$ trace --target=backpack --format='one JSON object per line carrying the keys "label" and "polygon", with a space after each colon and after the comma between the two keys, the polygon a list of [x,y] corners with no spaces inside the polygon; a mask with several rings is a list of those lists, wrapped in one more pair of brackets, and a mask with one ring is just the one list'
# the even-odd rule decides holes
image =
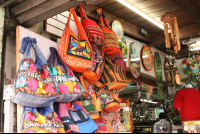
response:
{"label": "backpack", "polygon": [[101,102],[101,107],[103,110],[108,112],[111,113],[115,112],[121,108],[120,105],[120,104],[122,100],[119,98],[118,97],[115,93],[114,90],[111,91],[106,88],[108,87],[103,87],[101,88],[97,88],[96,93],[97,98],[99,98]]}
{"label": "backpack", "polygon": [[106,86],[108,86],[109,91],[110,90],[117,89],[115,90],[120,90],[127,87],[128,85],[125,83],[127,79],[123,69],[121,66],[117,66],[113,64],[113,62],[109,60],[105,55],[104,57],[105,61],[105,65],[102,75],[101,79]]}
{"label": "backpack", "polygon": [[117,37],[113,30],[111,28],[105,17],[105,15],[103,13],[101,8],[99,8],[98,10],[97,8],[97,13],[100,15],[99,24],[104,34],[104,39],[103,44],[101,48],[101,51],[105,53],[104,54],[114,55],[120,52],[120,49]]}
{"label": "backpack", "polygon": [[82,72],[83,77],[91,84],[95,84],[100,78],[102,74],[104,67],[104,62],[103,57],[101,52],[96,46],[92,44],[91,47],[92,45],[93,55],[93,64],[92,68],[87,69],[86,71]]}
{"label": "backpack", "polygon": [[99,26],[92,20],[88,18],[87,17],[84,11],[82,6],[84,5],[82,3],[79,7],[79,9],[81,17],[81,24],[84,30],[85,30],[86,36],[87,36],[90,43],[95,45],[98,46],[102,46],[102,43],[104,39],[104,35],[103,32]]}

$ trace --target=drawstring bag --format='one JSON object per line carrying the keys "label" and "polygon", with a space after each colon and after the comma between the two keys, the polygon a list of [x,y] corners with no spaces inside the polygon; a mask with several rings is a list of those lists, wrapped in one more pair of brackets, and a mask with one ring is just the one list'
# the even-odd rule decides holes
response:
{"label": "drawstring bag", "polygon": [[[74,10],[75,9],[70,9],[69,18],[68,16],[68,21],[65,28],[63,33],[61,39],[59,46],[58,52],[61,58],[70,68],[71,69],[76,72],[83,72],[87,69],[92,67],[93,61],[92,63],[93,58],[92,47],[91,47],[86,35],[76,14]],[[71,31],[70,24],[71,14],[73,15],[76,26],[78,32],[78,36],[80,37],[77,38],[72,30]]]}
{"label": "drawstring bag", "polygon": [[111,28],[105,17],[105,15],[103,13],[101,8],[100,8],[98,9],[97,10],[98,14],[100,15],[99,24],[104,34],[104,39],[103,44],[101,48],[101,51],[105,54],[114,55],[120,52],[120,49],[117,37],[113,30]]}
{"label": "drawstring bag", "polygon": [[95,45],[98,46],[102,46],[103,40],[104,40],[104,36],[103,32],[100,27],[96,24],[97,23],[87,17],[84,11],[82,6],[84,5],[82,3],[79,7],[79,9],[81,17],[81,24],[83,28],[84,29],[90,43]]}
{"label": "drawstring bag", "polygon": [[51,107],[39,108],[38,109],[29,107],[24,107],[24,111],[23,109],[21,124],[22,128],[22,133],[65,133],[64,126],[61,121],[58,117],[58,116],[53,110]]}
{"label": "drawstring bag", "polygon": [[[20,105],[24,106],[35,107],[46,107],[52,105],[54,101],[58,96],[58,92],[54,86],[54,81],[52,77],[51,70],[50,72],[48,65],[47,67],[47,62],[45,58],[40,50],[36,44],[37,44],[37,42],[35,38],[31,38],[27,37],[23,39],[22,44],[23,42],[20,52],[25,55],[18,70],[16,77],[14,86],[13,86],[15,91],[15,95],[12,99],[13,102]],[[33,47],[35,51],[36,57],[36,61],[35,63],[31,57],[30,52],[31,47]]]}
{"label": "drawstring bag", "polygon": [[[101,79],[106,86],[108,86],[109,91],[110,90],[115,90],[113,89],[120,90],[127,87],[128,85],[125,83],[127,79],[123,69],[121,66],[117,66],[112,63],[107,57],[104,57],[105,61],[105,65],[102,75]],[[97,84],[96,82],[95,86]]]}
{"label": "drawstring bag", "polygon": [[118,97],[114,91],[111,91],[106,88],[108,87],[104,87],[102,88],[98,88],[96,91],[97,98],[99,98],[101,102],[101,109],[103,109],[103,110],[108,112],[111,113],[115,112],[121,108],[120,105],[120,104],[122,100],[119,98]]}
{"label": "drawstring bag", "polygon": [[48,63],[50,71],[52,72],[55,84],[55,87],[59,90],[59,94],[58,98],[56,98],[55,102],[65,103],[67,102],[71,102],[76,100],[81,97],[84,92],[84,90],[81,84],[78,79],[79,78],[76,78],[74,74],[70,68],[62,61],[56,49],[52,47],[50,47],[51,54],[48,60]]}
{"label": "drawstring bag", "polygon": [[102,74],[104,67],[104,63],[103,56],[101,52],[95,45],[90,45],[92,46],[93,54],[93,64],[92,68],[88,69],[82,73],[83,77],[91,84],[95,84],[100,78]]}

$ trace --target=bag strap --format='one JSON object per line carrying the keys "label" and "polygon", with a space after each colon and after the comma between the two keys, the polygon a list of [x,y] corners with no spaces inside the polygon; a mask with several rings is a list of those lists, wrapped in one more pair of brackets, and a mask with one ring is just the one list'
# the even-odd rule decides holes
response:
{"label": "bag strap", "polygon": [[81,17],[82,20],[86,18],[87,18],[87,16],[84,11],[83,9],[83,5],[85,5],[85,2],[84,4],[80,4],[79,9],[79,10]]}
{"label": "bag strap", "polygon": [[25,37],[22,42],[22,47],[21,45],[20,51],[23,55],[24,53],[24,58],[31,58],[30,51],[31,47],[33,47],[35,51],[36,59],[35,64],[37,69],[42,69],[43,67],[43,65],[47,65],[47,62],[44,56],[39,48],[36,44],[37,44],[37,42],[35,38]]}

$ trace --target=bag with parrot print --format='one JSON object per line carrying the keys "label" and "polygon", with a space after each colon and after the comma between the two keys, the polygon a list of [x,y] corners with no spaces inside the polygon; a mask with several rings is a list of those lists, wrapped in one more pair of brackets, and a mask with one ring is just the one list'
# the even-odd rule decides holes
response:
{"label": "bag with parrot print", "polygon": [[[22,45],[20,51],[24,56],[20,66],[19,67],[18,72],[16,76],[15,83],[13,87],[14,89],[15,95],[12,99],[13,103],[19,104],[23,106],[34,107],[46,107],[52,105],[53,105],[54,100],[58,97],[58,91],[54,86],[54,81],[46,60],[42,53],[36,44],[37,44],[37,42],[35,38],[25,37],[22,42]],[[30,52],[31,47],[33,47],[35,51],[36,58],[36,62],[35,63],[31,57]]]}
{"label": "bag with parrot print", "polygon": [[63,62],[58,53],[56,49],[52,47],[50,47],[51,54],[48,60],[48,62],[49,68],[53,76],[55,84],[55,88],[56,87],[58,91],[59,89],[59,94],[58,98],[56,98],[55,102],[65,103],[67,102],[71,102],[76,100],[81,97],[84,92],[84,90],[82,86],[77,77],[76,78],[72,70]]}
{"label": "bag with parrot print", "polygon": [[[92,47],[91,47],[87,37],[83,28],[74,10],[75,9],[70,9],[69,17],[64,32],[63,32],[59,46],[58,52],[61,58],[73,71],[78,72],[83,72],[87,69],[92,67],[93,61],[93,56]],[[78,33],[78,38],[76,37],[74,33],[70,27],[70,24],[71,14],[73,15],[76,26]]]}
{"label": "bag with parrot print", "polygon": [[21,125],[22,129],[22,133],[65,133],[64,125],[63,125],[61,121],[58,117],[58,116],[51,107],[39,108],[24,107],[22,115]]}

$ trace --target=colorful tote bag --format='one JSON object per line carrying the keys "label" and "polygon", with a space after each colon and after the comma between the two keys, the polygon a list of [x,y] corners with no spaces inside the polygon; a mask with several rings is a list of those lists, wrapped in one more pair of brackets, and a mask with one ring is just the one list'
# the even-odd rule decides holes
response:
{"label": "colorful tote bag", "polygon": [[127,79],[124,73],[124,71],[122,67],[121,66],[117,66],[112,63],[107,57],[104,57],[105,61],[105,65],[102,75],[101,79],[106,86],[108,86],[109,91],[110,90],[117,89],[115,90],[120,90],[127,87],[127,84],[125,83]]}
{"label": "colorful tote bag", "polygon": [[95,45],[98,46],[102,46],[103,40],[104,40],[104,36],[103,32],[99,26],[98,27],[97,23],[87,17],[84,11],[82,6],[84,5],[82,3],[79,7],[80,14],[81,16],[81,21],[83,22],[81,22],[83,29],[84,29],[90,43]]}
{"label": "colorful tote bag", "polygon": [[99,98],[101,102],[101,109],[105,110],[106,111],[111,113],[115,112],[121,108],[120,105],[120,104],[122,100],[119,98],[118,97],[115,93],[116,92],[108,90],[105,86],[105,88],[100,88],[96,90],[97,99],[98,98]]}
{"label": "colorful tote bag", "polygon": [[93,54],[93,64],[92,68],[88,69],[81,74],[85,77],[83,78],[86,78],[90,84],[95,84],[100,78],[102,74],[104,67],[104,63],[103,56],[101,52],[95,45],[90,45],[92,46]]}
{"label": "colorful tote bag", "polygon": [[38,109],[29,107],[24,107],[23,113],[22,116],[21,124],[22,128],[22,133],[65,133],[64,126],[61,121],[58,117],[58,116],[53,110],[51,107],[39,108]]}
{"label": "colorful tote bag", "polygon": [[109,24],[106,19],[104,13],[103,15],[102,9],[98,8],[100,9],[97,9],[97,13],[100,15],[99,24],[104,34],[104,39],[103,44],[101,48],[101,51],[105,53],[104,54],[114,55],[120,52],[120,49],[118,41],[116,34],[112,30]]}
{"label": "colorful tote bag", "polygon": [[[62,60],[74,71],[77,72],[83,72],[87,69],[92,67],[93,61],[92,63],[93,58],[92,47],[91,47],[86,35],[76,14],[74,10],[75,9],[70,9],[69,17],[64,31],[60,42],[58,51]],[[78,31],[78,35],[79,37],[77,38],[72,30],[71,31],[70,24],[71,14],[73,15],[76,26]]]}
{"label": "colorful tote bag", "polygon": [[97,124],[98,128],[96,132],[99,133],[108,133],[107,126],[104,122],[102,118],[97,118],[99,119],[94,119],[95,123]]}
{"label": "colorful tote bag", "polygon": [[[37,42],[35,38],[31,38],[27,37],[23,39],[22,44],[23,42],[20,52],[24,54],[24,58],[21,62],[21,64],[18,70],[18,72],[16,76],[15,83],[13,87],[15,91],[15,95],[12,99],[13,103],[19,104],[23,106],[36,107],[46,107],[52,105],[54,101],[57,97],[58,96],[58,92],[54,86],[54,80],[53,80],[51,72],[48,66],[47,67],[47,62],[45,58],[40,50],[36,44],[37,44]],[[30,48],[33,47],[35,51],[36,57],[36,62],[35,64],[33,60],[31,57],[30,52]]]}
{"label": "colorful tote bag", "polygon": [[81,97],[84,92],[84,90],[81,84],[78,79],[79,78],[76,78],[72,71],[61,59],[56,49],[52,47],[50,47],[51,54],[48,60],[48,62],[49,68],[52,73],[54,79],[55,85],[55,87],[59,90],[59,94],[58,98],[56,98],[55,102],[59,102],[63,103],[70,102],[74,101]]}

